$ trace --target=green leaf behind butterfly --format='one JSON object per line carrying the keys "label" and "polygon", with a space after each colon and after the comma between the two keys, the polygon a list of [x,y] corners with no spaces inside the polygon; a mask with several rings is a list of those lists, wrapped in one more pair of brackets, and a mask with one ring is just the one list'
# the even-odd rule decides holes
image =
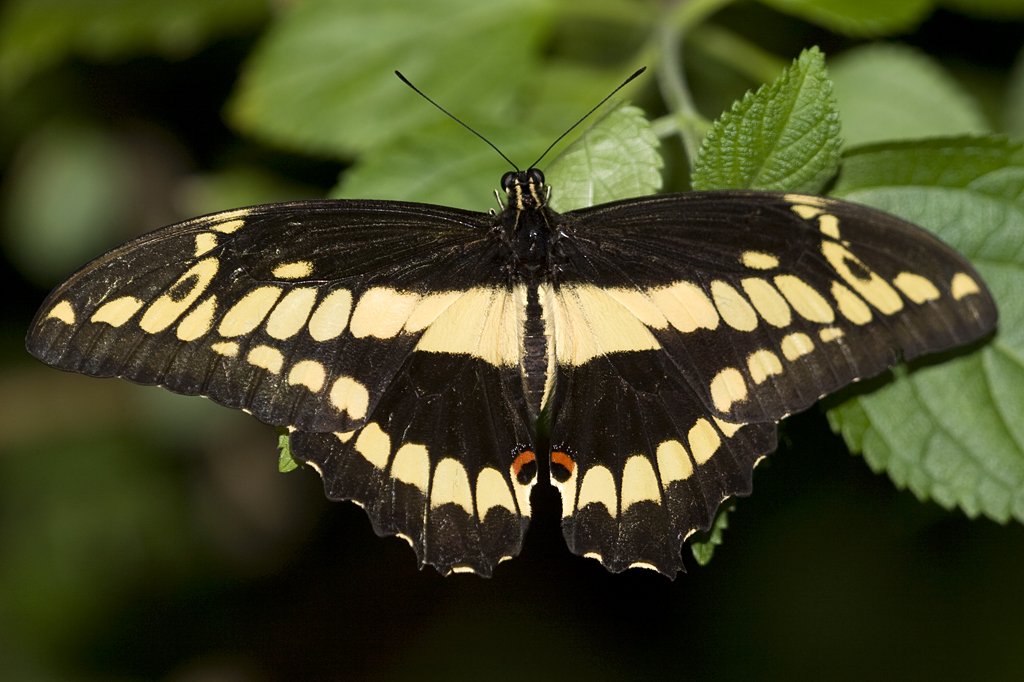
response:
{"label": "green leaf behind butterfly", "polygon": [[776,80],[745,96],[718,119],[704,141],[694,171],[692,182],[694,189],[737,189],[746,188],[784,190],[817,193],[835,172],[839,161],[839,117],[821,51],[813,48],[803,52]]}
{"label": "green leaf behind butterfly", "polygon": [[977,350],[944,363],[895,372],[897,379],[873,393],[856,397],[829,412],[833,429],[840,431],[852,449],[861,451],[872,469],[886,472],[898,486],[910,488],[920,499],[931,499],[948,508],[957,507],[970,516],[984,515],[1001,522],[1013,518],[1024,522],[1024,298],[1019,293],[1024,290],[1024,144],[991,138],[937,140],[869,147],[848,154],[834,192],[843,198],[882,208],[930,229],[974,262],[995,296],[1000,309],[1000,326],[993,340]]}
{"label": "green leaf behind butterfly", "polygon": [[852,36],[879,36],[896,34],[911,28],[921,21],[932,8],[932,0],[761,0],[762,3],[835,32]]}
{"label": "green leaf behind butterfly", "polygon": [[[414,200],[480,210],[498,207],[492,196],[502,172],[509,169],[493,150],[461,127],[433,112],[440,119],[417,134],[373,150],[346,172],[332,196]],[[658,142],[641,110],[634,107],[612,108],[592,124],[548,164],[540,164],[552,189],[552,207],[562,211],[607,201],[652,193],[660,189],[662,160],[658,152]],[[515,127],[515,135],[504,129],[488,133],[503,152],[521,165],[531,162],[574,120],[568,111],[583,113],[607,90],[608,75],[576,73],[585,81],[579,92],[553,94],[561,116],[547,116],[546,120]],[[423,172],[441,162],[444,172]],[[561,82],[557,69],[553,69],[554,82]]]}
{"label": "green leaf behind butterfly", "polygon": [[552,162],[546,173],[546,178],[552,189],[551,206],[559,212],[654,193],[662,187],[661,171],[663,162],[658,150],[659,144],[643,111],[633,106],[621,106],[612,109],[602,116]]}
{"label": "green leaf behind butterfly", "polygon": [[735,501],[728,501],[718,511],[711,527],[708,531],[697,535],[690,544],[692,554],[699,565],[706,566],[712,560],[715,550],[724,543],[724,532],[729,526],[729,515],[735,508]]}
{"label": "green leaf behind butterfly", "polygon": [[259,43],[228,108],[231,119],[241,130],[288,148],[340,156],[353,155],[437,120],[438,112],[411,100],[408,88],[391,74],[397,68],[440,103],[458,103],[457,115],[477,126],[515,114],[517,89],[529,76],[546,23],[547,0],[437,0],[428,3],[412,0],[359,3],[358,7],[328,0],[310,0],[292,6]]}
{"label": "green leaf behind butterfly", "polygon": [[287,432],[279,434],[278,448],[279,454],[279,459],[278,468],[280,473],[286,473],[297,469],[298,465],[292,456],[290,449],[290,440]]}
{"label": "green leaf behind butterfly", "polygon": [[886,140],[920,138],[938,136],[987,133],[990,129],[976,101],[969,95],[930,57],[909,47],[883,44],[872,44],[848,51],[830,63],[829,69],[834,85],[842,120],[843,134],[846,144],[855,145]]}

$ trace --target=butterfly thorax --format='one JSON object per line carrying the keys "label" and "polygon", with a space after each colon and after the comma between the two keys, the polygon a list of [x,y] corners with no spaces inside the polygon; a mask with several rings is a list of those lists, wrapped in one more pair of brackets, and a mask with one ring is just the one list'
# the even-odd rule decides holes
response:
{"label": "butterfly thorax", "polygon": [[526,171],[507,172],[503,177],[501,183],[507,197],[507,205],[499,217],[499,224],[507,250],[509,274],[513,280],[529,283],[550,279],[556,265],[557,251],[554,247],[557,234],[554,228],[556,214],[547,207],[548,189],[541,171],[533,168]]}

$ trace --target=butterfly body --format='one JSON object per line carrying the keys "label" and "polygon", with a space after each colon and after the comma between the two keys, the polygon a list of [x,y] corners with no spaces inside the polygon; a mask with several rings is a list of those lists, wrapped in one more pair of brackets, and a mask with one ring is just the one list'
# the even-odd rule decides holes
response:
{"label": "butterfly body", "polygon": [[[996,322],[996,304],[968,261],[919,228],[880,211],[822,197],[751,192],[701,192],[632,199],[561,213],[550,209],[542,173],[532,169],[505,175],[506,207],[494,215],[431,205],[381,201],[316,201],[259,206],[197,218],[145,235],[92,262],[52,292],[29,329],[28,350],[51,365],[96,376],[116,376],[210,398],[289,430],[293,455],[320,472],[329,498],[354,500],[366,509],[378,533],[405,537],[420,559],[445,573],[470,570],[488,576],[498,562],[518,554],[530,519],[530,490],[544,471],[562,495],[562,526],[570,550],[597,558],[612,571],[640,565],[671,575],[682,569],[680,545],[689,534],[709,526],[722,499],[750,492],[753,465],[776,447],[776,422],[848,383],[877,374],[899,361],[974,341],[991,332]],[[537,432],[542,412],[551,426]]]}

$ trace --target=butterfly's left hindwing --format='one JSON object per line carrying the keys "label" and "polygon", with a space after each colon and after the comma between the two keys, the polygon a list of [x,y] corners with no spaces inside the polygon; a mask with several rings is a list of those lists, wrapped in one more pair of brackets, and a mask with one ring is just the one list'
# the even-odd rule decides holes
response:
{"label": "butterfly's left hindwing", "polygon": [[[470,569],[487,574],[502,557],[517,554],[529,514],[530,475],[513,476],[514,449],[530,447],[520,400],[508,395],[508,376],[517,374],[519,299],[495,260],[492,218],[483,214],[398,202],[337,201],[266,205],[203,217],[150,233],[92,262],[50,294],[33,323],[27,341],[30,352],[51,365],[96,376],[117,376],[187,394],[205,395],[222,404],[248,411],[265,422],[290,428],[294,456],[317,466],[332,497],[356,500],[365,506],[379,532],[405,534],[422,560],[445,570]],[[448,538],[455,529],[465,533],[465,541]]]}
{"label": "butterfly's left hindwing", "polygon": [[977,340],[995,328],[997,308],[979,276],[966,260],[916,226],[876,210],[820,197],[744,192],[713,192],[658,196],[583,209],[563,216],[562,281],[541,294],[545,317],[551,320],[560,395],[552,431],[551,476],[562,493],[564,534],[573,550],[599,558],[612,571],[642,564],[672,575],[679,569],[679,544],[693,531],[708,528],[723,497],[749,493],[753,464],[776,448],[776,422],[849,383],[878,374],[898,362]]}

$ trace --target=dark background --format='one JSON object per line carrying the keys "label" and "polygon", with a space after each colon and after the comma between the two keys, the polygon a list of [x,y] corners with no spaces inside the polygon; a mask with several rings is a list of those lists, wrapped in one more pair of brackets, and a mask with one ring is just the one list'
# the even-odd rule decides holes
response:
{"label": "dark background", "polygon": [[[846,450],[817,409],[783,423],[780,449],[756,470],[754,496],[739,502],[712,562],[672,581],[640,570],[610,576],[597,563],[569,555],[558,532],[558,498],[551,490],[535,489],[533,522],[522,556],[501,566],[491,580],[416,570],[413,555],[402,541],[376,538],[360,508],[325,502],[314,472],[276,473],[276,431],[204,400],[169,395],[158,390],[64,374],[39,365],[23,351],[23,335],[40,300],[72,268],[131,235],[259,191],[269,199],[321,196],[334,184],[343,164],[284,152],[243,137],[223,123],[222,110],[243,62],[270,17],[263,17],[182,57],[124,56],[107,60],[70,55],[4,98],[0,135],[4,298],[0,337],[0,665],[12,679],[150,679],[195,680],[521,678],[925,678],[1018,679],[1024,671],[1024,527],[966,518],[900,491]],[[1021,45],[1024,24],[977,20],[940,10],[903,39],[963,73],[979,89],[1006,77]],[[763,40],[782,55],[816,42],[835,52],[855,43],[798,22],[741,6],[718,20],[756,35],[763,16],[786,29]],[[25,235],[26,204],[40,211],[76,207],[66,235]],[[49,191],[25,200],[43,171]]]}

